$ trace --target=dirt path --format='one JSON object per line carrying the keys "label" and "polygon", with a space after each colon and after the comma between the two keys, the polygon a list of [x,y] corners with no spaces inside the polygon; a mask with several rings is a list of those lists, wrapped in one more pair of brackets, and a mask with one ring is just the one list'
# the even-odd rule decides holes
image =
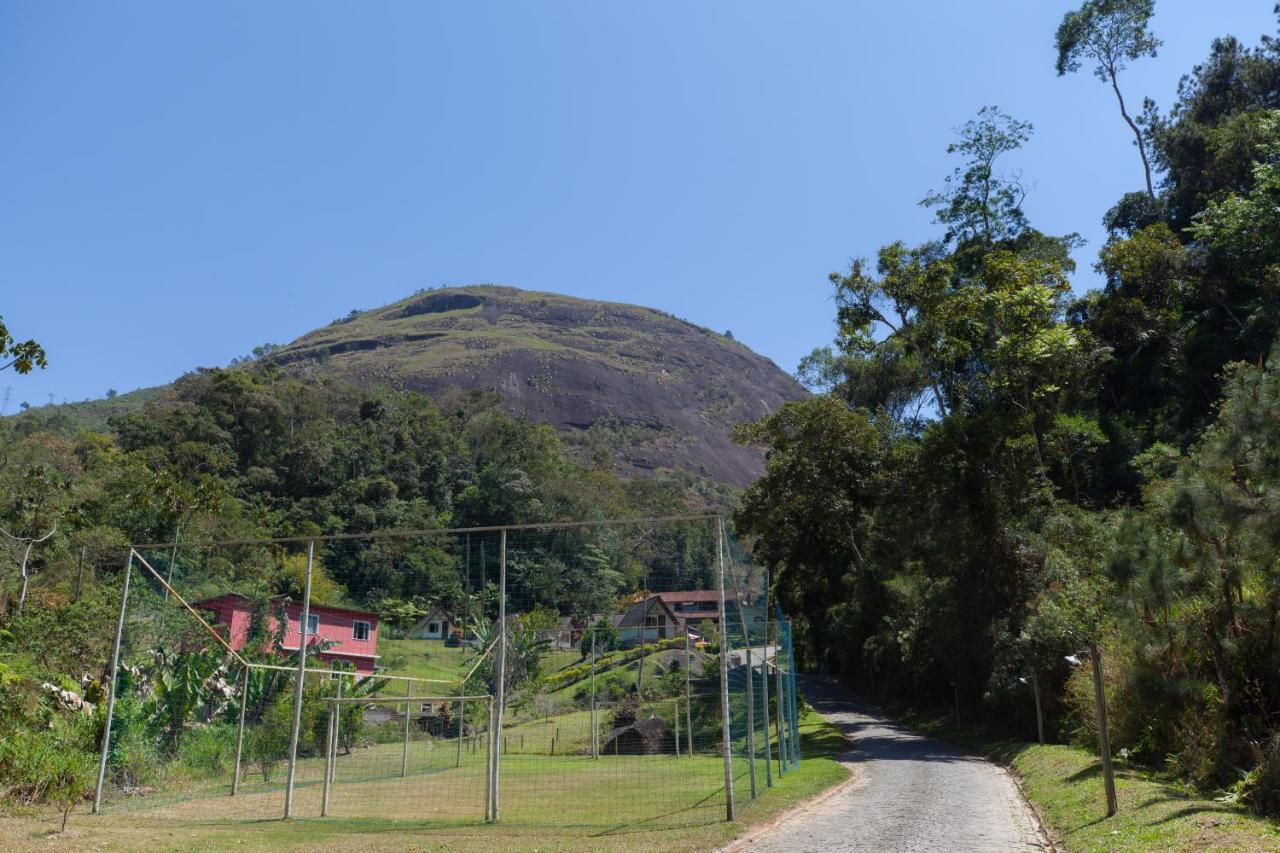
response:
{"label": "dirt path", "polygon": [[823,679],[802,676],[801,689],[812,706],[853,740],[856,748],[842,758],[859,776],[856,782],[833,795],[739,841],[732,849],[743,851],[785,851],[791,853],[814,851],[1019,851],[1047,849],[1035,819],[1006,770],[992,763],[915,733],[873,715],[844,690]]}

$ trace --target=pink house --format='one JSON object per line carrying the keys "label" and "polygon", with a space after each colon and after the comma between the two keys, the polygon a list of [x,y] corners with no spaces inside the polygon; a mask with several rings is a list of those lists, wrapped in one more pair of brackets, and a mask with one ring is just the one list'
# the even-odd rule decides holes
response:
{"label": "pink house", "polygon": [[[309,613],[308,646],[323,641],[328,647],[317,654],[323,662],[348,664],[361,674],[373,674],[379,656],[376,652],[378,625],[378,617],[374,612],[312,603]],[[238,651],[246,646],[254,606],[248,597],[235,593],[230,593],[196,602],[193,607],[214,613],[214,622],[226,628],[226,636],[232,648]],[[286,654],[298,652],[301,635],[302,604],[289,600],[284,601],[287,624],[279,651]],[[277,629],[278,600],[273,600],[268,617],[269,634],[274,634]]]}

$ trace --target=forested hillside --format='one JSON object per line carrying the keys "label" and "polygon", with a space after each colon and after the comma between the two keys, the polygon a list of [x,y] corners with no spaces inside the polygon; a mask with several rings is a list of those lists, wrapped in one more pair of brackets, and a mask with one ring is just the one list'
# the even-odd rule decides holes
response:
{"label": "forested hillside", "polygon": [[[278,373],[320,387],[331,383],[357,394],[415,390],[448,408],[474,391],[488,394],[501,412],[556,427],[574,459],[627,476],[664,476],[674,469],[738,487],[746,486],[762,472],[762,453],[732,441],[733,427],[764,416],[786,401],[806,397],[806,389],[776,365],[733,339],[651,308],[489,285],[423,290],[389,305],[350,313],[283,346],[265,344],[231,363],[242,371],[278,367]],[[168,385],[90,401],[25,409],[25,417],[40,421],[43,429],[109,431],[112,416],[131,413],[171,392]]]}
{"label": "forested hillside", "polygon": [[[1051,725],[1060,737],[1092,742],[1094,700],[1086,671],[1066,660],[1097,642],[1105,660],[1115,744],[1129,759],[1172,771],[1269,814],[1280,814],[1280,356],[1275,344],[1280,314],[1280,40],[1266,37],[1255,47],[1224,36],[1181,82],[1176,103],[1165,111],[1150,102],[1135,116],[1117,101],[1135,143],[1133,187],[1116,186],[1116,204],[1102,214],[1109,236],[1095,260],[1106,287],[1083,295],[1072,290],[1074,234],[1045,234],[1024,213],[1027,186],[1001,168],[1008,155],[1030,140],[1033,128],[993,107],[958,130],[955,173],[921,202],[935,213],[937,236],[924,244],[895,243],[831,276],[839,337],[807,359],[801,373],[821,393],[739,431],[740,440],[768,449],[767,472],[746,494],[737,515],[738,529],[754,537],[756,558],[775,568],[779,599],[798,619],[808,665],[827,667],[886,701],[959,707],[960,716],[1034,732],[1029,682],[1034,674],[1045,688]],[[1057,32],[1058,72],[1097,73],[1100,98],[1122,94],[1125,66],[1157,51],[1149,0],[1089,0]]]}

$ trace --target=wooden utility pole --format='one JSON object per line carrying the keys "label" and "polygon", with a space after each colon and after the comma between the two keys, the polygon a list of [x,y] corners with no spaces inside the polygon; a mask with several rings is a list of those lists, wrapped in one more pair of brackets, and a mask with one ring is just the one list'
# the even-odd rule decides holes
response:
{"label": "wooden utility pole", "polygon": [[1038,680],[1038,674],[1033,672],[1032,677],[1032,684],[1034,697],[1038,739],[1039,744],[1043,746],[1045,741],[1042,707],[1040,688]]}
{"label": "wooden utility pole", "polygon": [[1095,643],[1090,645],[1089,651],[1092,666],[1099,738],[1099,746],[1106,797],[1108,817],[1115,815],[1118,809],[1110,746],[1109,733],[1103,681],[1102,661],[1099,649]]}

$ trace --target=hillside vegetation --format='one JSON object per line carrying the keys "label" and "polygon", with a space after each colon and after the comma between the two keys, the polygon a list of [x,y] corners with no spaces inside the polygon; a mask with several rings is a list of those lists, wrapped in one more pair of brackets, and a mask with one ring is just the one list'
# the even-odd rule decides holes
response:
{"label": "hillside vegetation", "polygon": [[[732,441],[731,429],[806,395],[804,388],[774,364],[731,338],[652,309],[489,285],[428,290],[383,307],[352,313],[283,347],[265,346],[235,364],[244,371],[278,368],[282,374],[314,385],[346,388],[357,394],[414,391],[426,394],[446,409],[476,392],[489,393],[503,412],[556,427],[576,461],[629,476],[678,471],[719,483],[743,488],[762,471],[762,453]],[[79,430],[107,431],[111,417],[134,412],[163,396],[174,396],[170,385],[99,400],[32,408],[22,416],[43,429],[72,434]]]}

